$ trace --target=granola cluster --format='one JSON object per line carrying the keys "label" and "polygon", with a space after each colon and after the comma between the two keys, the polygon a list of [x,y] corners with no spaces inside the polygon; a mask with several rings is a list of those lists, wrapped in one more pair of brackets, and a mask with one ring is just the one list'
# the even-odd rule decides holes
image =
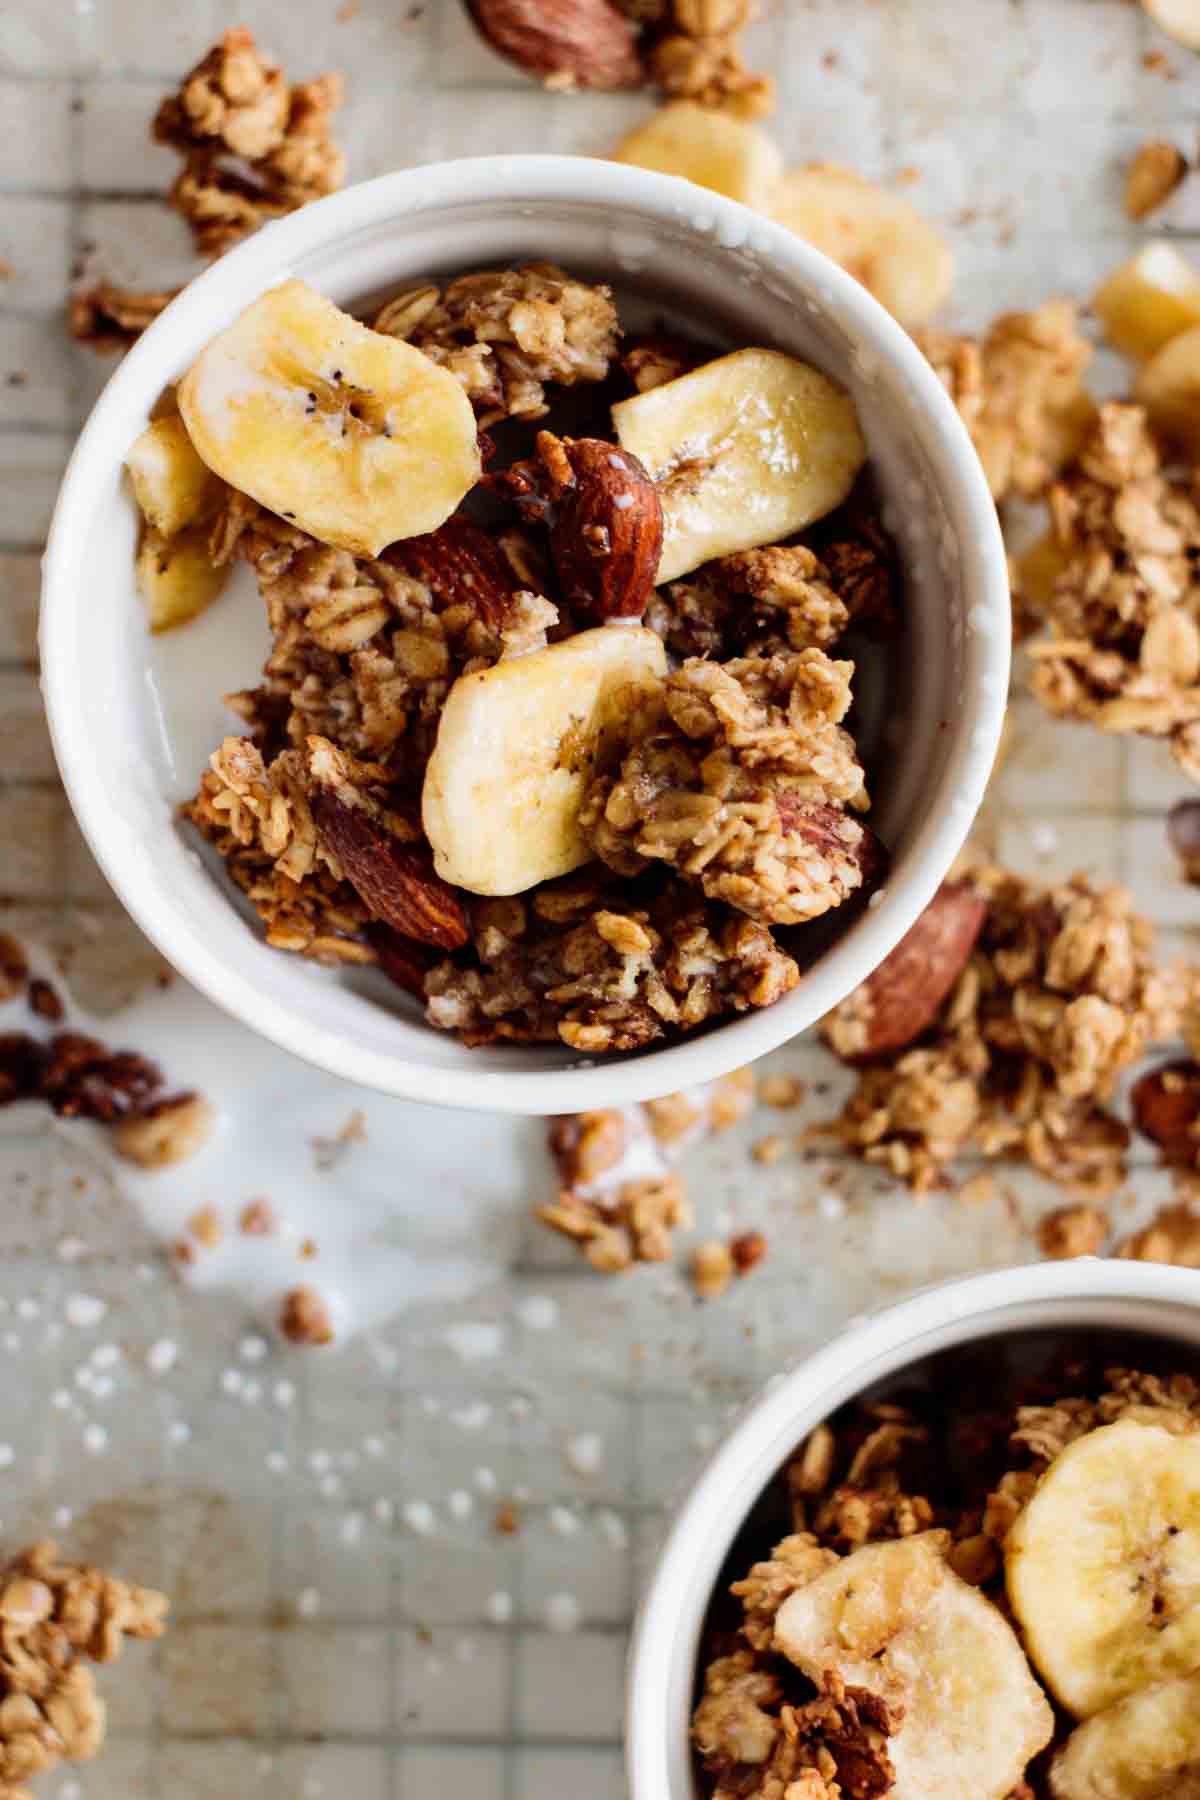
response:
{"label": "granola cluster", "polygon": [[1168,473],[1141,407],[1112,403],[1104,406],[1074,465],[1049,491],[1051,531],[1059,567],[1042,608],[1048,632],[1029,647],[1035,659],[1031,680],[1034,693],[1053,715],[1088,721],[1107,732],[1144,734],[1166,739],[1177,762],[1191,778],[1200,780],[1200,512],[1193,475]]}
{"label": "granola cluster", "polygon": [[472,401],[482,429],[506,418],[540,419],[548,410],[546,386],[570,387],[603,380],[617,349],[619,327],[609,288],[578,282],[552,263],[530,263],[514,269],[462,275],[443,290],[429,284],[406,290],[388,302],[372,322],[375,329],[410,343],[455,375]]}
{"label": "granola cluster", "polygon": [[616,773],[599,777],[587,794],[579,825],[599,858],[619,875],[636,876],[652,864],[665,863],[712,900],[723,900],[762,924],[799,925],[842,903],[861,886],[874,861],[865,829],[852,815],[870,804],[853,740],[840,724],[850,707],[852,663],[833,661],[819,648],[714,663],[692,658],[668,678],[650,708],[656,721],[635,731],[635,741]]}
{"label": "granola cluster", "polygon": [[67,327],[71,338],[100,353],[123,352],[148,328],[180,290],[176,288],[152,291],[126,289],[107,281],[99,281],[71,296],[68,302]]}
{"label": "granola cluster", "polygon": [[975,443],[996,502],[1015,495],[1028,499],[1040,495],[1076,452],[1096,410],[1083,384],[1092,348],[1078,330],[1077,307],[1065,300],[1051,300],[1033,311],[1001,314],[981,340],[929,329],[917,339],[952,398]]}
{"label": "granola cluster", "polygon": [[105,1709],[87,1662],[106,1663],[119,1658],[125,1638],[156,1639],[164,1630],[168,1599],[157,1591],[133,1586],[92,1567],[60,1562],[55,1544],[45,1540],[27,1548],[0,1567],[0,1800],[33,1800],[24,1783],[64,1761],[95,1757],[105,1737]]}
{"label": "granola cluster", "polygon": [[[789,1597],[862,1546],[930,1533],[954,1574],[1003,1605],[1003,1543],[1039,1480],[1064,1448],[1095,1428],[1130,1417],[1178,1432],[1195,1430],[1200,1413],[1200,1389],[1191,1377],[1114,1367],[1092,1369],[1078,1359],[1059,1357],[1041,1374],[1017,1383],[998,1366],[974,1370],[970,1387],[948,1369],[914,1381],[900,1405],[891,1399],[856,1401],[817,1428],[792,1457],[767,1504],[773,1518],[785,1513],[790,1530],[728,1590],[737,1610],[722,1602],[711,1630],[692,1734],[706,1793],[714,1800],[826,1800],[887,1795],[896,1780],[886,1742],[903,1722],[903,1710],[833,1681],[820,1692],[778,1651],[775,1618]],[[1012,1800],[1032,1800],[1042,1776],[1031,1769]]]}
{"label": "granola cluster", "polygon": [[[737,1011],[774,1004],[800,980],[796,948],[775,938],[862,894],[884,867],[883,849],[857,817],[869,806],[864,770],[846,727],[854,664],[827,654],[852,625],[885,629],[894,623],[895,558],[864,488],[805,536],[732,555],[657,593],[660,496],[641,463],[609,439],[538,435],[535,461],[499,456],[506,427],[542,418],[562,391],[604,383],[616,364],[620,327],[610,292],[545,263],[413,288],[383,306],[374,327],[413,344],[463,383],[480,424],[500,427],[482,451],[501,465],[444,525],[368,556],[321,542],[232,487],[225,489],[206,541],[214,566],[241,560],[253,570],[273,642],[258,685],[225,698],[245,726],[215,750],[185,815],[211,844],[263,923],[268,944],[332,965],[374,965],[425,1004],[427,1021],[470,1044],[560,1042],[584,1054],[635,1050]],[[628,677],[594,722],[589,700],[554,743],[560,767],[579,787],[577,871],[496,899],[449,885],[460,877],[443,844],[437,869],[427,835],[432,760],[455,684],[627,615],[635,625],[645,610],[643,681]],[[266,77],[246,120],[227,100],[207,113],[223,131],[259,131],[273,85]],[[682,662],[665,668],[650,631]],[[620,1228],[637,1241],[643,1226],[629,1218]]]}
{"label": "granola cluster", "polygon": [[[986,915],[971,958],[929,1027],[899,1054],[861,1065],[855,1090],[831,1130],[847,1148],[923,1190],[937,1183],[953,1160],[969,1151],[986,1157],[1021,1156],[1046,1175],[1085,1195],[1104,1196],[1121,1181],[1129,1132],[1108,1106],[1119,1077],[1152,1044],[1170,1037],[1178,1022],[1180,987],[1153,959],[1154,929],[1134,911],[1129,894],[1118,886],[1096,891],[1083,877],[1043,889],[992,865],[977,865],[963,877],[986,901]],[[873,996],[868,985],[833,1011],[822,1028],[834,1052],[853,1062],[862,1060]]]}
{"label": "granola cluster", "polygon": [[188,223],[200,253],[216,256],[267,220],[288,213],[342,186],[346,158],[332,137],[333,116],[343,101],[342,77],[330,74],[290,86],[281,68],[264,59],[247,27],[230,28],[184,80],[177,92],[164,99],[152,124],[153,139],[179,152],[184,164],[171,190],[170,202]]}

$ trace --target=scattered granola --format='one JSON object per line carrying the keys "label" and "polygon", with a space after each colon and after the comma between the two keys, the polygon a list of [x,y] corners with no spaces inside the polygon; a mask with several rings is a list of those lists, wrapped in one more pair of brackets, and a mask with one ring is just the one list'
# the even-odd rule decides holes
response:
{"label": "scattered granola", "polygon": [[147,1168],[159,1168],[175,1165],[191,1158],[207,1143],[214,1129],[216,1116],[212,1106],[201,1094],[189,1093],[153,1101],[141,1111],[118,1121],[113,1128],[113,1146],[119,1154]]}
{"label": "scattered granola", "polygon": [[1108,1240],[1112,1224],[1107,1214],[1100,1208],[1082,1203],[1054,1209],[1043,1217],[1038,1226],[1037,1241],[1042,1254],[1049,1259],[1059,1260],[1100,1254]]}
{"label": "scattered granola", "polygon": [[1082,383],[1091,355],[1091,346],[1078,330],[1076,306],[1067,300],[1051,300],[1031,312],[1000,314],[981,341],[934,330],[918,334],[918,341],[951,396],[975,444],[997,503],[1014,494],[1028,499],[1042,494],[1076,453],[1096,411]]}
{"label": "scattered granola", "polygon": [[0,1567],[0,1795],[5,1800],[32,1800],[24,1782],[64,1761],[86,1760],[98,1754],[105,1736],[106,1712],[87,1662],[106,1663],[119,1658],[125,1638],[154,1639],[163,1634],[168,1603],[164,1594],[128,1584],[93,1567],[60,1562],[54,1542],[36,1542]]}
{"label": "scattered granola", "polygon": [[1171,1264],[1188,1268],[1200,1268],[1200,1214],[1188,1200],[1162,1207],[1150,1223],[1141,1230],[1129,1236],[1118,1245],[1115,1255],[1124,1259]]}
{"label": "scattered granola", "polygon": [[[854,1094],[830,1129],[840,1142],[868,1161],[881,1163],[919,1191],[931,1188],[962,1153],[1025,1157],[1036,1169],[1091,1199],[1103,1198],[1122,1180],[1129,1131],[1107,1106],[1120,1073],[1177,1027],[1181,994],[1153,957],[1154,933],[1121,887],[1094,890],[1084,878],[1042,889],[993,865],[975,865],[961,876],[985,900],[988,908],[973,954],[933,1021],[915,1043],[896,1045],[883,1060],[863,1066]],[[827,1019],[824,1031],[836,1048],[857,1015],[854,995]]]}
{"label": "scattered granola", "polygon": [[1188,170],[1187,161],[1175,145],[1164,140],[1148,140],[1139,147],[1126,173],[1124,196],[1124,209],[1129,217],[1140,220],[1156,210],[1182,182]]}
{"label": "scattered granola", "polygon": [[290,88],[281,69],[261,56],[252,34],[245,26],[230,29],[185,78],[178,92],[163,99],[152,125],[153,139],[178,151],[184,163],[171,191],[170,202],[189,224],[199,252],[215,257],[268,219],[278,217],[342,186],[346,158],[331,136],[333,116],[342,102],[342,77],[330,73]]}
{"label": "scattered granola", "polygon": [[736,1272],[733,1258],[728,1245],[718,1240],[706,1240],[694,1248],[689,1259],[688,1274],[692,1286],[698,1298],[705,1301],[718,1299],[726,1291]]}
{"label": "scattered granola", "polygon": [[1033,692],[1052,715],[1091,721],[1103,731],[1165,737],[1179,766],[1194,780],[1200,780],[1200,587],[1193,568],[1200,551],[1200,515],[1190,478],[1166,474],[1141,407],[1112,403],[1104,406],[1073,467],[1052,488],[1049,498],[1053,535],[1064,561],[1043,608],[1048,633],[1031,644]]}
{"label": "scattered granola", "polygon": [[126,289],[106,281],[101,281],[70,296],[67,312],[67,327],[71,337],[95,351],[103,353],[125,351],[159,315],[180,290],[176,288],[146,291]]}
{"label": "scattered granola", "polygon": [[311,1286],[300,1286],[289,1291],[284,1297],[279,1318],[279,1330],[288,1341],[299,1346],[326,1346],[332,1343],[335,1335],[331,1313],[322,1296]]}

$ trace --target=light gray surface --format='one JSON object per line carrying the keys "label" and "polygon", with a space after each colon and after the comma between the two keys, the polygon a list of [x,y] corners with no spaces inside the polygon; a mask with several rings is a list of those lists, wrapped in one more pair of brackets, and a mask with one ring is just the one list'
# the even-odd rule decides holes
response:
{"label": "light gray surface", "polygon": [[[748,1160],[750,1140],[796,1122],[766,1115],[691,1161],[702,1226],[762,1225],[771,1240],[769,1261],[717,1307],[698,1308],[678,1278],[659,1269],[605,1284],[534,1226],[516,1226],[499,1281],[452,1309],[418,1309],[337,1354],[240,1356],[247,1320],[237,1300],[196,1296],[169,1278],[150,1237],[92,1145],[12,1113],[0,1118],[0,1439],[14,1454],[0,1472],[0,1539],[53,1528],[58,1508],[71,1509],[64,1542],[172,1589],[177,1625],[161,1650],[136,1649],[108,1678],[114,1737],[101,1762],[77,1775],[87,1800],[160,1795],[368,1800],[608,1800],[619,1793],[619,1677],[625,1629],[665,1504],[752,1385],[874,1300],[940,1274],[1032,1255],[1026,1224],[1049,1197],[1015,1183],[978,1210],[945,1198],[920,1207],[879,1181],[790,1158],[767,1174]],[[112,1004],[155,966],[107,900],[56,788],[31,665],[38,546],[72,432],[107,368],[62,336],[60,302],[75,257],[118,280],[166,282],[188,271],[183,229],[157,203],[173,161],[143,140],[156,101],[224,25],[245,19],[297,78],[334,65],[350,77],[343,131],[354,177],[455,152],[544,148],[598,153],[649,105],[643,98],[545,96],[477,48],[451,0],[366,0],[342,23],[335,0],[164,9],[145,0],[10,1],[0,35],[0,253],[14,269],[0,293],[0,884],[12,926],[73,950],[74,985],[91,1004]],[[1198,89],[1190,58],[1155,34],[1126,0],[779,0],[748,48],[784,86],[774,130],[791,159],[842,159],[875,176],[918,170],[911,197],[950,227],[961,258],[957,313],[968,323],[1064,289],[1084,294],[1137,236],[1119,212],[1120,161],[1141,137],[1163,129],[1190,147]],[[1192,926],[1197,901],[1176,879],[1162,839],[1161,809],[1183,786],[1160,752],[1051,725],[1022,704],[986,831],[1018,868],[1127,876],[1148,913],[1173,930]],[[443,1337],[453,1323],[502,1327],[487,1344],[496,1354],[467,1362]],[[490,1531],[495,1499],[529,1489],[516,1538]],[[412,1110],[424,1154],[469,1123]],[[547,1632],[547,1602],[564,1593],[579,1603],[579,1630]],[[353,1153],[329,1176],[331,1208],[354,1203]],[[109,1302],[95,1327],[70,1325],[69,1295]],[[401,1156],[395,1177],[406,1204],[453,1209],[454,1193],[409,1193]],[[436,1508],[431,1536],[406,1529],[402,1508],[417,1500]],[[148,1347],[168,1338],[180,1355],[165,1375],[146,1368]],[[525,1322],[531,1296],[557,1303],[557,1322],[542,1330]],[[796,1045],[775,1063],[824,1077],[813,1050]],[[594,1473],[578,1470],[578,1435],[602,1439]],[[514,1624],[490,1623],[488,1596],[513,1596]],[[531,1140],[528,1199],[549,1180]],[[225,1155],[233,1203],[240,1165],[236,1139]],[[474,1494],[470,1516],[453,1518],[454,1492]],[[292,1407],[272,1398],[278,1380],[296,1384]],[[1176,80],[1142,61],[1162,49]],[[44,1791],[72,1795],[64,1770]]]}

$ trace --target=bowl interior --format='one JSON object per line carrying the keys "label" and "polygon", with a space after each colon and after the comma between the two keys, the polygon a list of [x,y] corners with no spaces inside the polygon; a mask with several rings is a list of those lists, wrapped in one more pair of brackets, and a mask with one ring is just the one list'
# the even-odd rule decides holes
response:
{"label": "bowl interior", "polygon": [[[1062,1264],[958,1281],[885,1311],[864,1329],[851,1331],[754,1401],[706,1471],[675,1525],[646,1595],[630,1660],[628,1758],[632,1800],[700,1800],[688,1732],[706,1625],[726,1580],[741,1576],[769,1537],[773,1543],[788,1530],[774,1487],[776,1477],[811,1430],[853,1399],[886,1396],[900,1387],[935,1380],[952,1396],[959,1382],[967,1407],[982,1406],[989,1378],[1001,1388],[1006,1372],[1034,1367],[1051,1345],[1073,1344],[1119,1363],[1144,1345],[1146,1360],[1131,1367],[1200,1369],[1200,1306],[1184,1271],[1100,1266],[1075,1276],[1075,1292],[1066,1291]],[[1089,1273],[1096,1292],[1079,1292]],[[975,1305],[958,1298],[970,1292],[982,1296]]]}
{"label": "bowl interior", "polygon": [[[596,164],[574,164],[566,199],[560,159],[515,159],[509,190],[526,189],[525,201],[497,204],[497,168],[486,179],[419,170],[334,197],[259,235],[196,283],[131,353],[99,402],[67,477],[50,547],[43,616],[43,663],[55,742],[73,803],[102,866],[137,919],[181,970],[219,1001],[292,1050],[366,1084],[434,1100],[541,1112],[657,1092],[734,1067],[811,1023],[874,966],[927,900],[969,826],[989,764],[1005,690],[1007,617],[1001,619],[994,528],[962,463],[965,437],[931,374],[898,329],[845,276],[773,226],[698,190],[631,171],[632,199],[617,208]],[[549,259],[613,283],[622,298],[721,344],[769,343],[811,360],[851,388],[863,422],[887,524],[897,538],[906,575],[905,628],[891,667],[886,709],[876,708],[876,826],[896,859],[884,901],[858,919],[781,1006],[721,1027],[706,1038],[595,1069],[555,1047],[468,1050],[424,1025],[413,1002],[369,972],[328,971],[264,946],[216,865],[207,861],[173,811],[194,789],[210,749],[239,724],[220,696],[254,682],[268,644],[261,606],[244,573],[208,613],[179,632],[148,641],[132,574],[137,518],[121,478],[121,459],[165,384],[181,375],[204,342],[269,282],[298,274],[348,308],[414,279],[522,259]]]}

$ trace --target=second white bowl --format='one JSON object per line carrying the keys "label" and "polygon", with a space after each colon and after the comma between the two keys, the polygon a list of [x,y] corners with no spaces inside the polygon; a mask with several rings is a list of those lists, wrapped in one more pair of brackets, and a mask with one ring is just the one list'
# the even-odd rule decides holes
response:
{"label": "second white bowl", "polygon": [[[996,754],[1007,684],[1011,624],[1005,563],[994,508],[965,430],[924,357],[860,285],[782,228],[693,185],[624,166],[566,157],[485,158],[409,170],[343,191],[265,229],[194,281],[135,346],[110,381],[80,438],[59,496],[45,563],[41,640],[43,678],[55,748],[73,808],[105,874],[141,927],[182,974],[215,1001],[281,1046],[347,1079],[415,1100],[544,1114],[622,1103],[703,1082],[753,1059],[811,1025],[880,963],[929,900],[965,838]],[[260,605],[236,590],[191,627],[150,643],[133,580],[136,513],[122,481],[122,459],[165,385],[179,378],[205,343],[268,286],[287,275],[301,276],[345,306],[419,278],[520,260],[552,260],[614,285],[730,344],[771,344],[815,362],[853,392],[906,575],[905,626],[896,687],[889,693],[874,823],[895,859],[885,890],[777,1006],[726,1022],[696,1038],[613,1061],[590,1062],[560,1047],[470,1049],[425,1025],[414,1003],[376,977],[328,971],[268,948],[236,906],[232,887],[201,859],[174,816],[223,733],[237,727],[218,696],[254,681],[264,648]]]}

